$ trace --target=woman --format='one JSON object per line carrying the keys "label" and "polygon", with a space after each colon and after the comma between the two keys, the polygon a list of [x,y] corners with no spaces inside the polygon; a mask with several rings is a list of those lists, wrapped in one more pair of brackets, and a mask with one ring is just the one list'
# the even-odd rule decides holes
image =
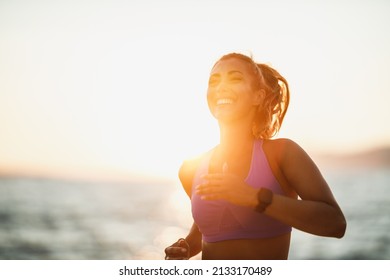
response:
{"label": "woman", "polygon": [[221,57],[213,67],[210,75],[207,96],[209,109],[218,122],[220,130],[220,144],[197,159],[185,161],[179,170],[179,177],[186,192],[191,199],[194,222],[189,234],[165,249],[166,259],[188,259],[202,252],[202,259],[287,259],[289,250],[292,227],[316,235],[339,238],[343,237],[346,227],[346,220],[331,191],[315,164],[300,146],[288,139],[271,139],[279,130],[289,104],[289,90],[287,81],[274,69],[264,64],[257,64],[251,58],[241,54],[233,53]]}

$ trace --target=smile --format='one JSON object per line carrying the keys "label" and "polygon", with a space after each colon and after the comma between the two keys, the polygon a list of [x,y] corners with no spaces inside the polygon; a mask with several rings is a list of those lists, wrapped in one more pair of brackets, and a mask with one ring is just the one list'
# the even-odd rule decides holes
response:
{"label": "smile", "polygon": [[218,105],[222,105],[231,104],[235,101],[233,99],[225,98],[221,99],[218,99],[216,103]]}

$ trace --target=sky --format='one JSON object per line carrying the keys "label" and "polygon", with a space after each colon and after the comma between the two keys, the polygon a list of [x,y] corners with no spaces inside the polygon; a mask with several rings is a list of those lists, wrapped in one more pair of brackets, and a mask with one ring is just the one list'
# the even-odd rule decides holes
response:
{"label": "sky", "polygon": [[103,174],[122,174],[125,178],[137,175],[176,177],[181,161],[215,146],[219,139],[217,123],[208,111],[206,97],[208,74],[215,61],[225,53],[240,52],[252,56],[256,61],[268,63],[280,71],[290,84],[291,103],[281,130],[277,137],[286,137],[295,141],[310,153],[353,153],[389,144],[390,66],[390,2],[385,0],[347,1],[307,1],[217,0],[213,1],[145,0],[132,1],[106,0],[55,1],[0,0],[0,172],[43,172],[69,175],[90,174],[97,177]]}

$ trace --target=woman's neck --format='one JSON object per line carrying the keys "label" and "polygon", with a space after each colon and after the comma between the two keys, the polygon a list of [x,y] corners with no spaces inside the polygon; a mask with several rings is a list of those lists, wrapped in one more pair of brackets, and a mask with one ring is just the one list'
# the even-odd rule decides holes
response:
{"label": "woman's neck", "polygon": [[252,131],[252,126],[250,125],[243,126],[242,124],[238,125],[220,125],[220,142],[219,147],[220,151],[227,156],[231,156],[235,157],[238,156],[244,152],[251,149],[253,144],[254,138]]}

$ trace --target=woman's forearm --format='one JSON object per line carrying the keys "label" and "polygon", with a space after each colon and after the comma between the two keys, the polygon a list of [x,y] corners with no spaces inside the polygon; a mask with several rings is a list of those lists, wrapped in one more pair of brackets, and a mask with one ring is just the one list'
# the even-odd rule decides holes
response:
{"label": "woman's forearm", "polygon": [[193,224],[188,235],[185,238],[185,239],[188,244],[190,248],[190,258],[195,256],[201,252],[202,248],[202,235],[199,230],[197,225],[194,222]]}
{"label": "woman's forearm", "polygon": [[265,213],[274,218],[297,229],[313,234],[323,236],[340,238],[344,235],[346,228],[346,221],[342,212],[338,207],[320,201],[300,200],[278,195],[274,195],[271,205],[266,209]]}

